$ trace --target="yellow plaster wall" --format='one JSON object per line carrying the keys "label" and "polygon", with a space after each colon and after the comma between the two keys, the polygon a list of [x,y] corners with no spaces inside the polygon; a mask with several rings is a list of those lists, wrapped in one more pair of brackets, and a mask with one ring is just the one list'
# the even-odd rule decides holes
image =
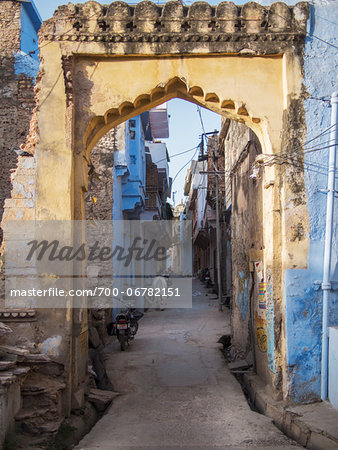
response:
{"label": "yellow plaster wall", "polygon": [[[93,83],[89,103],[86,107],[86,113],[92,116],[104,116],[107,111],[113,108],[117,108],[126,101],[133,103],[137,97],[143,94],[150,94],[155,87],[164,85],[174,77],[178,77],[186,83],[188,87],[199,86],[204,90],[204,99],[200,97],[190,98],[217,112],[244,120],[262,138],[267,149],[277,151],[280,144],[279,136],[282,124],[283,98],[283,61],[281,57],[244,57],[225,55],[198,55],[179,57],[107,57],[96,61],[90,58],[79,58],[76,65],[76,71],[83,74]],[[235,111],[227,110],[221,108],[222,101],[232,99],[235,104]],[[209,102],[204,100],[207,93],[215,93],[219,98],[220,102]],[[234,115],[243,104],[247,110],[250,117]],[[261,122],[258,126],[250,118],[259,118]],[[140,114],[136,110],[133,115]],[[109,125],[103,131],[108,131]]]}
{"label": "yellow plaster wall", "polygon": [[37,186],[36,205],[37,209],[36,218],[40,220],[69,220],[73,218],[72,191],[72,177],[73,163],[72,149],[67,140],[67,125],[66,100],[64,79],[61,61],[61,52],[57,43],[53,43],[41,49],[43,79],[38,102],[38,119],[39,141],[36,148],[37,162]]}

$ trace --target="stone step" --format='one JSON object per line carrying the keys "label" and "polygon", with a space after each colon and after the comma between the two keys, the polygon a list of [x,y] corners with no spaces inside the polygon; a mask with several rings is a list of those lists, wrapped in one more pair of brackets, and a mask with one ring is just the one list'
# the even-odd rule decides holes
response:
{"label": "stone step", "polygon": [[7,345],[0,344],[0,351],[2,351],[11,354],[22,356],[28,355],[30,352],[26,349],[21,348]]}
{"label": "stone step", "polygon": [[47,355],[43,354],[34,354],[30,353],[25,355],[24,354],[23,362],[28,364],[43,363],[50,363],[51,361],[51,360]]}
{"label": "stone step", "polygon": [[10,369],[16,366],[16,362],[14,361],[2,361],[4,360],[0,361],[0,371],[4,371],[8,369]]}
{"label": "stone step", "polygon": [[101,412],[105,410],[107,406],[111,403],[112,400],[120,394],[116,392],[104,390],[96,389],[91,389],[88,396],[88,401],[92,403],[95,407],[97,410]]}

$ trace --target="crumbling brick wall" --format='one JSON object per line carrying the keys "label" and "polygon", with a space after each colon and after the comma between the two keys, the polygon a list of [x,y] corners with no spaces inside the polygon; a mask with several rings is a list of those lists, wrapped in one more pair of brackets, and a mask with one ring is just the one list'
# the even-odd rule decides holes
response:
{"label": "crumbling brick wall", "polygon": [[[20,149],[20,146],[25,143],[29,128],[30,121],[35,104],[34,91],[34,80],[23,74],[15,75],[15,59],[14,54],[20,50],[21,9],[21,5],[19,1],[2,1],[0,4],[0,152],[1,156],[0,175],[0,223],[3,215],[5,199],[10,197],[12,187],[11,180],[11,174],[16,169],[18,158],[15,149]],[[0,230],[0,245],[3,237],[1,228]]]}
{"label": "crumbling brick wall", "polygon": [[2,54],[12,55],[14,51],[20,51],[20,40],[21,18],[21,5],[19,1],[0,1],[0,49]]}
{"label": "crumbling brick wall", "polygon": [[[224,171],[224,162],[225,164],[224,156],[224,152],[221,152],[218,148],[218,154],[217,161],[214,160],[214,156],[215,148],[217,145],[217,135],[209,136],[208,143],[208,162],[207,168],[208,172],[214,172],[216,166],[218,171]],[[214,199],[216,195],[215,188],[215,175],[211,173],[208,176],[208,203],[215,209],[215,203]],[[218,180],[219,192],[220,198],[223,198],[225,189],[225,177],[220,176]]]}
{"label": "crumbling brick wall", "polygon": [[90,158],[91,164],[89,168],[89,187],[87,195],[85,199],[86,219],[107,220],[112,220],[113,198],[113,170],[114,160],[115,138],[116,131],[113,129],[100,139],[100,140],[91,152]]}

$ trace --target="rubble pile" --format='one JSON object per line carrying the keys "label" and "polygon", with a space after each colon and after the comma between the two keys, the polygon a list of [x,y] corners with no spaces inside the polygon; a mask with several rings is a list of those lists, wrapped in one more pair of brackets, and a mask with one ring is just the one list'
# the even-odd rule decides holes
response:
{"label": "rubble pile", "polygon": [[8,411],[2,411],[2,414],[6,413],[15,418],[16,423],[21,425],[23,430],[35,435],[53,433],[57,431],[64,418],[62,411],[62,394],[66,384],[60,380],[64,369],[62,365],[53,361],[46,355],[39,352],[37,345],[24,339],[15,346],[7,345],[6,338],[13,330],[0,321],[0,395],[7,397],[7,403],[11,405]]}

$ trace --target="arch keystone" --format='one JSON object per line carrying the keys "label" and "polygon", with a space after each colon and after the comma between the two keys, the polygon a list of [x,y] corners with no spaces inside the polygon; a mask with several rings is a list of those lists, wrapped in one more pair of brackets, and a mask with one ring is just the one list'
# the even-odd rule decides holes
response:
{"label": "arch keystone", "polygon": [[168,82],[165,87],[165,92],[166,94],[171,93],[178,92],[186,94],[188,89],[186,83],[181,80],[180,78],[176,77],[175,77]]}

